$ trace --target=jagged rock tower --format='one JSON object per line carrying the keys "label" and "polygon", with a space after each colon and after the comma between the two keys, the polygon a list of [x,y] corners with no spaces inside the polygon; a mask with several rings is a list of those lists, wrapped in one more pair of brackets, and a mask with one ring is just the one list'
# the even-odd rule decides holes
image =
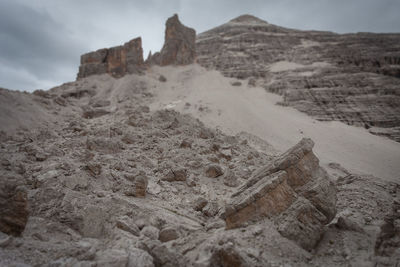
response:
{"label": "jagged rock tower", "polygon": [[110,48],[106,48],[85,54],[81,56],[81,63],[77,77],[78,79],[94,75],[98,75],[107,73],[117,78],[126,75],[124,74],[140,73],[145,70],[148,65],[156,64],[161,66],[170,65],[185,65],[194,63],[196,56],[195,42],[196,38],[196,33],[194,29],[184,26],[179,20],[178,15],[175,14],[166,21],[165,42],[161,51],[154,54],[153,56],[149,55],[148,59],[144,63],[143,56],[142,41],[140,37],[131,40],[123,45]]}

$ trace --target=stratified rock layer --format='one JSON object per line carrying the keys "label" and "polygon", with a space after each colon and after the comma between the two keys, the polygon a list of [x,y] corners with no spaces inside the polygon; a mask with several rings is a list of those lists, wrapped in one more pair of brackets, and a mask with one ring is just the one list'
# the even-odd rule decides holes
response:
{"label": "stratified rock layer", "polygon": [[387,136],[400,142],[400,92],[399,88],[400,68],[400,34],[379,34],[363,33],[339,35],[331,32],[294,30],[273,25],[252,16],[244,15],[220,26],[198,35],[196,42],[197,62],[205,67],[219,69],[225,76],[252,80],[257,79],[256,84],[270,91],[284,96],[284,105],[289,105],[320,120],[334,120],[371,129],[371,133]]}
{"label": "stratified rock layer", "polygon": [[226,225],[228,229],[239,227],[247,223],[258,221],[266,217],[275,220],[278,231],[284,236],[295,241],[304,248],[312,249],[321,237],[324,225],[330,222],[336,214],[336,188],[329,178],[327,173],[319,165],[319,161],[312,151],[314,144],[311,139],[302,139],[299,143],[269,165],[258,170],[247,183],[242,186],[232,197],[231,202],[227,205],[225,215]]}
{"label": "stratified rock layer", "polygon": [[139,37],[126,43],[122,46],[118,46],[106,49],[102,49],[82,55],[81,58],[81,64],[79,68],[78,78],[83,78],[92,75],[108,73],[115,77],[121,77],[128,73],[138,73],[142,71],[144,67],[142,44],[141,38]]}

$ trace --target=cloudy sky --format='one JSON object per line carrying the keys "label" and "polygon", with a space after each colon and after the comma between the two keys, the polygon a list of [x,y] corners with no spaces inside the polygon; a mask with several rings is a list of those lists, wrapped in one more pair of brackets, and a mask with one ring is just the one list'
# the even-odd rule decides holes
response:
{"label": "cloudy sky", "polygon": [[32,91],[36,89],[47,89],[65,82],[75,80],[81,54],[101,48],[119,45],[138,36],[142,37],[145,59],[149,51],[159,51],[163,43],[165,20],[176,12],[184,24],[194,28],[199,33],[224,23],[242,14],[252,14],[271,23],[287,27],[301,29],[329,30],[341,33],[366,31],[375,32],[400,32],[400,0],[247,0],[112,0],[0,0],[0,87],[12,89]]}

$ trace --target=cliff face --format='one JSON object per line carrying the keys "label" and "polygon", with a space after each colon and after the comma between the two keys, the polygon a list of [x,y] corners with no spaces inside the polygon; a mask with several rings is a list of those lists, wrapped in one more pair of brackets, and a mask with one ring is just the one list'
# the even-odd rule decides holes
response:
{"label": "cliff face", "polygon": [[78,78],[83,78],[91,75],[108,73],[115,77],[120,77],[128,73],[140,73],[144,68],[144,63],[141,37],[139,37],[128,42],[123,45],[110,48],[101,49],[96,51],[85,54],[81,56],[81,65],[79,68]]}
{"label": "cliff face", "polygon": [[185,65],[190,64],[194,62],[196,56],[195,41],[196,37],[196,33],[194,29],[185,26],[181,24],[179,20],[176,14],[169,18],[166,23],[165,38],[165,42],[162,49],[160,53],[159,63],[161,66],[168,65]]}
{"label": "cliff face", "polygon": [[244,15],[213,29],[198,35],[196,43],[199,64],[205,67],[220,70],[225,76],[246,79],[271,91],[283,95],[284,99],[283,105],[289,105],[314,117],[319,120],[334,120],[367,128],[374,134],[385,135],[400,142],[400,92],[399,88],[400,68],[400,34],[379,34],[363,33],[342,35],[329,32],[309,31],[299,31],[276,26],[249,15]]}

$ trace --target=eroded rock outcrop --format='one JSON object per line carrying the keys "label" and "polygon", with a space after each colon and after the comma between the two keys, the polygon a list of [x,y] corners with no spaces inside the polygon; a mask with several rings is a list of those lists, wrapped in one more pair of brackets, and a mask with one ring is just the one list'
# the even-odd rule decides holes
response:
{"label": "eroded rock outcrop", "polygon": [[312,151],[314,144],[311,139],[302,139],[299,143],[289,150],[276,160],[267,166],[260,169],[252,176],[248,182],[241,187],[232,196],[231,202],[227,206],[224,216],[226,223],[226,228],[231,229],[265,218],[269,218],[274,220],[278,230],[282,235],[296,242],[305,249],[311,249],[319,240],[323,232],[323,227],[333,219],[336,213],[336,188],[330,180],[326,171],[319,166],[319,161]]}
{"label": "eroded rock outcrop", "polygon": [[195,45],[196,33],[194,29],[184,26],[179,20],[178,15],[175,15],[169,18],[166,23],[165,37],[165,41],[162,49],[160,53],[156,53],[147,61],[151,64],[154,63],[162,66],[169,65],[185,65],[189,64],[194,63],[196,56],[196,50]]}
{"label": "eroded rock outcrop", "polygon": [[152,55],[150,52],[145,63],[143,56],[142,41],[140,37],[133,39],[121,46],[100,49],[96,51],[87,53],[81,56],[81,63],[77,77],[78,79],[87,77],[93,75],[98,75],[107,73],[117,78],[126,75],[124,74],[140,73],[145,70],[146,66],[155,64],[163,66],[168,65],[185,65],[194,63],[196,56],[195,41],[196,37],[196,33],[194,29],[184,26],[179,20],[178,15],[175,14],[166,21],[165,40],[162,50]]}
{"label": "eroded rock outcrop", "polygon": [[106,48],[85,54],[81,56],[81,64],[79,68],[78,78],[83,78],[88,76],[108,73],[115,77],[121,77],[128,73],[140,73],[144,68],[143,52],[142,47],[142,42],[140,36],[128,42],[123,45],[110,48]]}

